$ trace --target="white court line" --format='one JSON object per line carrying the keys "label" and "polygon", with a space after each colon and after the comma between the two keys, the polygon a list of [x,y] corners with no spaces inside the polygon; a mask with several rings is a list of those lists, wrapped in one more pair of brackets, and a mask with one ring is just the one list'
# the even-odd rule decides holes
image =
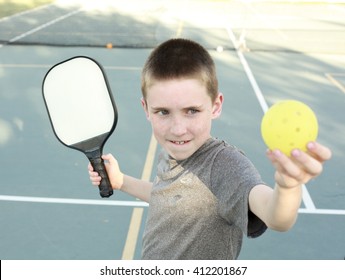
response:
{"label": "white court line", "polygon": [[335,74],[329,73],[325,73],[325,75],[333,85],[337,87],[342,93],[345,93],[345,87],[337,80],[336,80],[334,76],[344,76],[344,74],[340,73],[342,74],[336,73]]}
{"label": "white court line", "polygon": [[108,200],[104,199],[104,200],[81,199],[58,198],[39,197],[19,196],[4,195],[0,195],[0,201],[21,202],[43,203],[54,204],[65,204],[86,205],[90,205],[111,206],[115,206],[138,207],[147,207],[149,203],[138,201],[118,201]]}
{"label": "white court line", "polygon": [[304,214],[318,214],[335,215],[345,215],[345,210],[327,209],[317,209],[309,210],[311,209],[300,208],[298,211],[299,213]]}
{"label": "white court line", "polygon": [[69,17],[82,11],[82,8],[81,8],[77,10],[69,13],[65,15],[59,17],[46,23],[35,28],[24,33],[9,40],[10,43],[12,43],[21,39],[36,32],[45,28],[56,23],[65,19]]}
{"label": "white court line", "polygon": [[247,76],[251,84],[261,107],[264,113],[268,110],[268,106],[258,85],[247,62],[242,52],[238,50],[238,46],[239,46],[238,42],[235,37],[235,36],[230,27],[226,27],[226,29],[232,43],[236,49],[237,50],[237,54],[239,58]]}
{"label": "white court line", "polygon": [[[258,85],[254,76],[241,50],[237,49],[239,45],[232,30],[230,27],[226,27],[227,32],[233,45],[235,46],[237,54],[243,67],[246,74],[251,84],[257,98],[262,109],[264,113],[268,110],[268,106],[265,100],[261,90]],[[312,211],[316,209],[316,208],[307,189],[305,185],[303,183],[302,188],[303,192],[302,193],[302,197],[304,204],[306,208]]]}
{"label": "white court line", "polygon": [[[84,9],[82,8],[81,8],[77,10],[69,13],[65,15],[59,17],[46,23],[39,26],[24,33],[13,38],[7,41],[10,43],[16,42],[17,41],[34,33],[41,30],[58,22],[63,20],[80,12]],[[0,48],[3,47],[3,44],[0,44]]]}
{"label": "white court line", "polygon": [[315,204],[314,204],[310,195],[304,183],[302,186],[302,192],[303,202],[306,208],[306,209],[311,210],[311,211],[316,210]]}
{"label": "white court line", "polygon": [[[81,199],[57,198],[40,197],[18,196],[4,195],[0,195],[0,201],[17,202],[39,203],[54,204],[61,204],[84,205],[90,205],[109,206],[132,207],[148,207],[149,205],[148,203],[139,201],[121,201],[103,200]],[[302,214],[317,214],[338,215],[345,215],[345,210],[329,209],[315,209],[301,208],[297,211]]]}

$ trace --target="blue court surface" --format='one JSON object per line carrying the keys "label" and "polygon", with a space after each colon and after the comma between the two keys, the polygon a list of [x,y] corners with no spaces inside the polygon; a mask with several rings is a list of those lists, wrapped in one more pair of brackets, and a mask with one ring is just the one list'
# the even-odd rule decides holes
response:
{"label": "blue court surface", "polygon": [[241,148],[254,163],[267,183],[273,186],[273,169],[265,155],[266,148],[260,133],[260,123],[266,109],[278,100],[297,99],[309,105],[317,115],[319,123],[319,142],[332,148],[333,158],[324,165],[324,172],[305,186],[298,220],[294,228],[285,233],[269,231],[258,239],[245,239],[240,259],[284,259],[339,260],[345,257],[345,35],[345,5],[338,3],[310,3],[208,0],[170,1],[64,1],[60,1],[0,20],[0,163],[1,167],[0,198],[0,259],[140,259],[141,241],[148,205],[118,191],[109,199],[100,199],[97,189],[90,184],[87,171],[88,160],[83,154],[65,147],[54,136],[43,101],[41,88],[44,75],[52,65],[79,54],[89,56],[100,62],[106,71],[119,113],[118,127],[105,146],[104,153],[114,153],[125,173],[148,181],[155,176],[155,161],[160,148],[152,137],[151,128],[141,107],[140,75],[143,64],[153,48],[166,39],[180,37],[196,40],[207,48],[216,62],[220,88],[225,98],[222,115],[213,125],[213,135]]}

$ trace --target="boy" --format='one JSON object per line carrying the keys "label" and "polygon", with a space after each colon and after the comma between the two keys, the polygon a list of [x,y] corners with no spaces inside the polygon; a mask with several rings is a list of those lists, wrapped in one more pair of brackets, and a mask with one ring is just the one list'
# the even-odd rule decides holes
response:
{"label": "boy", "polygon": [[[278,150],[267,152],[267,156],[276,169],[275,176],[276,185],[273,189],[264,184],[257,171],[247,157],[239,150],[223,141],[212,138],[210,134],[212,120],[220,116],[223,102],[223,95],[219,93],[214,62],[207,51],[201,46],[193,41],[182,39],[172,39],[163,43],[153,51],[146,62],[142,74],[142,105],[148,119],[151,123],[154,136],[163,149],[159,159],[156,178],[153,183],[145,182],[122,173],[116,160],[112,155],[104,155],[103,159],[107,161],[107,171],[113,188],[130,194],[150,204],[143,240],[142,259],[236,259],[240,252],[243,234],[252,237],[260,236],[268,227],[274,230],[286,231],[294,224],[301,201],[302,190],[301,185],[322,172],[322,162],[332,157],[329,149],[315,142],[308,143],[308,153],[293,149],[289,158]],[[93,184],[98,185],[101,179],[89,164],[89,175]]]}

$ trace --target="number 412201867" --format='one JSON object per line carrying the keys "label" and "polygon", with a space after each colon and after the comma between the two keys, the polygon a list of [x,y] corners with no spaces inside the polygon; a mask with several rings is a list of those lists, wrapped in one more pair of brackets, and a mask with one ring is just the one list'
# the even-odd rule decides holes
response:
{"label": "number 412201867", "polygon": [[194,268],[193,273],[197,275],[243,275],[246,273],[247,269],[247,267],[243,267],[245,266],[241,267],[198,267]]}

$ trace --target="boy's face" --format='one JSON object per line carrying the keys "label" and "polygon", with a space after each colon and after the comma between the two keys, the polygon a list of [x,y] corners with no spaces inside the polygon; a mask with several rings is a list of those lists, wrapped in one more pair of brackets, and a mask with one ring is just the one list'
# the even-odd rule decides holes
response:
{"label": "boy's face", "polygon": [[170,156],[177,160],[182,160],[189,157],[204,144],[206,140],[210,138],[211,126],[211,122],[220,115],[222,106],[223,98],[222,94],[219,94],[213,103],[207,92],[205,85],[196,79],[174,79],[165,81],[157,81],[148,89],[146,100],[142,100],[142,104],[148,119],[151,123],[154,135],[160,145],[168,152]]}

